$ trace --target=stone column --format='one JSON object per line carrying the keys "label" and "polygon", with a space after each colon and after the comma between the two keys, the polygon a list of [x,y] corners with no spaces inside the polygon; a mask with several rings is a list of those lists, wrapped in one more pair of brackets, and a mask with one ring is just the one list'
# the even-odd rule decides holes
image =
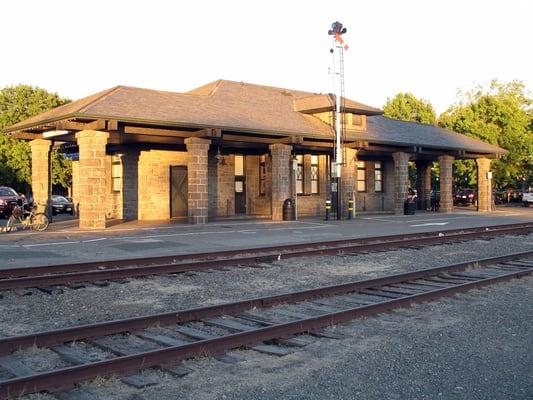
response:
{"label": "stone column", "polygon": [[50,156],[51,140],[36,139],[30,142],[32,157],[32,190],[34,203],[37,207],[37,212],[45,212],[50,215],[50,210],[47,206],[50,196]]}
{"label": "stone column", "polygon": [[272,215],[272,220],[278,221],[283,219],[282,209],[284,200],[290,197],[291,189],[291,158],[292,146],[278,143],[269,146],[272,159],[272,183],[271,187]]}
{"label": "stone column", "polygon": [[206,139],[193,137],[185,139],[185,143],[187,148],[188,190],[188,220],[190,224],[205,224],[208,220],[208,209],[209,205],[208,192],[208,152],[211,141]]}
{"label": "stone column", "polygon": [[79,188],[78,192],[79,198],[79,228],[101,229],[106,228],[106,147],[109,133],[105,132],[89,130],[86,130],[76,133],[76,137],[79,149]]}
{"label": "stone column", "polygon": [[432,161],[417,161],[416,164],[417,174],[416,178],[417,200],[417,210],[425,210],[430,207],[431,175],[431,171]]}
{"label": "stone column", "polygon": [[440,207],[439,211],[445,213],[453,211],[453,195],[452,191],[453,185],[453,168],[454,156],[445,155],[443,156],[439,156],[440,172]]}
{"label": "stone column", "polygon": [[490,171],[491,160],[486,158],[480,158],[476,159],[477,165],[477,210],[481,212],[492,212],[491,204],[492,206],[492,179],[488,179],[488,174]]}
{"label": "stone column", "polygon": [[394,195],[393,199],[394,203],[394,213],[397,215],[404,215],[404,203],[407,198],[409,181],[408,174],[408,165],[410,154],[402,152],[396,152],[392,154],[394,162]]}
{"label": "stone column", "polygon": [[341,205],[341,218],[348,218],[348,203],[350,199],[354,200],[354,215],[357,208],[355,202],[355,194],[357,190],[356,186],[357,174],[357,149],[346,148],[344,154],[345,159],[341,169],[341,181],[340,185]]}

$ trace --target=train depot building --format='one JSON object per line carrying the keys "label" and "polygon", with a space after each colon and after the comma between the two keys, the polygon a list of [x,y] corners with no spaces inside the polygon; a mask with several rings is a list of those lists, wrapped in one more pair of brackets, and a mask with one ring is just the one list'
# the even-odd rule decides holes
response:
{"label": "train depot building", "polygon": [[[104,228],[109,219],[165,220],[176,219],[199,225],[218,218],[246,215],[282,220],[283,201],[297,196],[298,216],[324,216],[326,200],[332,197],[331,177],[334,145],[335,96],[330,94],[320,94],[223,80],[219,80],[185,93],[177,93],[119,86],[70,103],[13,125],[5,131],[30,142],[32,153],[32,184],[34,201],[41,207],[46,205],[50,188],[50,151],[54,146],[69,147],[79,154],[77,161],[73,161],[73,201],[79,206],[79,228]],[[338,189],[341,200],[340,216],[348,216],[348,200],[353,198],[356,211],[386,211],[403,214],[409,186],[408,162],[415,162],[417,174],[418,208],[423,209],[430,207],[431,169],[434,161],[440,164],[440,212],[449,212],[453,209],[452,186],[453,162],[457,159],[476,159],[478,171],[478,211],[490,211],[490,161],[506,153],[503,149],[435,126],[394,120],[382,116],[382,111],[345,98],[342,110],[344,128],[342,178]]]}

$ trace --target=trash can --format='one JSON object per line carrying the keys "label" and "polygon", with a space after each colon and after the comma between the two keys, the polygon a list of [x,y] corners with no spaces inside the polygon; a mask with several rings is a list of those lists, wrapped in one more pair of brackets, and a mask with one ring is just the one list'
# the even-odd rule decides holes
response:
{"label": "trash can", "polygon": [[283,206],[283,220],[286,221],[293,221],[296,219],[295,210],[295,204],[293,199],[289,198],[284,201]]}
{"label": "trash can", "polygon": [[411,200],[406,200],[404,203],[404,215],[415,215],[416,206],[416,202]]}

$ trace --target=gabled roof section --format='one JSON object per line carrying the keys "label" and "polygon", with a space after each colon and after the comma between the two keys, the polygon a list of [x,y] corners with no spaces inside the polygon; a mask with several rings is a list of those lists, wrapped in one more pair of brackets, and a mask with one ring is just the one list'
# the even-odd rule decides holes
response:
{"label": "gabled roof section", "polygon": [[[181,128],[219,128],[223,130],[257,134],[298,135],[312,138],[331,139],[334,132],[332,127],[312,114],[316,112],[332,110],[335,103],[335,96],[225,80],[219,80],[185,93],[178,93],[123,86],[118,86],[67,104],[23,121],[5,129],[6,133],[34,128],[45,129],[47,124],[66,119],[106,119],[134,123]],[[348,112],[367,114],[367,131],[347,130],[348,140],[359,140],[405,147],[418,146],[434,149],[465,151],[480,154],[505,154],[506,150],[436,126],[395,120],[381,116],[381,110],[346,99],[344,108]]]}
{"label": "gabled roof section", "polygon": [[[311,114],[331,111],[335,111],[335,95],[331,94],[315,94],[310,96],[295,99],[294,106],[295,111]],[[344,103],[341,108],[342,112],[347,112],[365,115],[379,115],[384,114],[382,110],[360,103],[354,101],[349,99],[343,98]]]}

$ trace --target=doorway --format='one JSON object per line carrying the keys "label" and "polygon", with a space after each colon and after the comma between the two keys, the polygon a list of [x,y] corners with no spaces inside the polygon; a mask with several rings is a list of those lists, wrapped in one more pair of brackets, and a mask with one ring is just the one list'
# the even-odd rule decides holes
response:
{"label": "doorway", "polygon": [[188,209],[188,175],[186,166],[171,166],[170,169],[170,212],[171,218],[183,218],[187,217]]}
{"label": "doorway", "polygon": [[246,214],[246,183],[245,174],[244,155],[235,155],[235,210],[235,214]]}

